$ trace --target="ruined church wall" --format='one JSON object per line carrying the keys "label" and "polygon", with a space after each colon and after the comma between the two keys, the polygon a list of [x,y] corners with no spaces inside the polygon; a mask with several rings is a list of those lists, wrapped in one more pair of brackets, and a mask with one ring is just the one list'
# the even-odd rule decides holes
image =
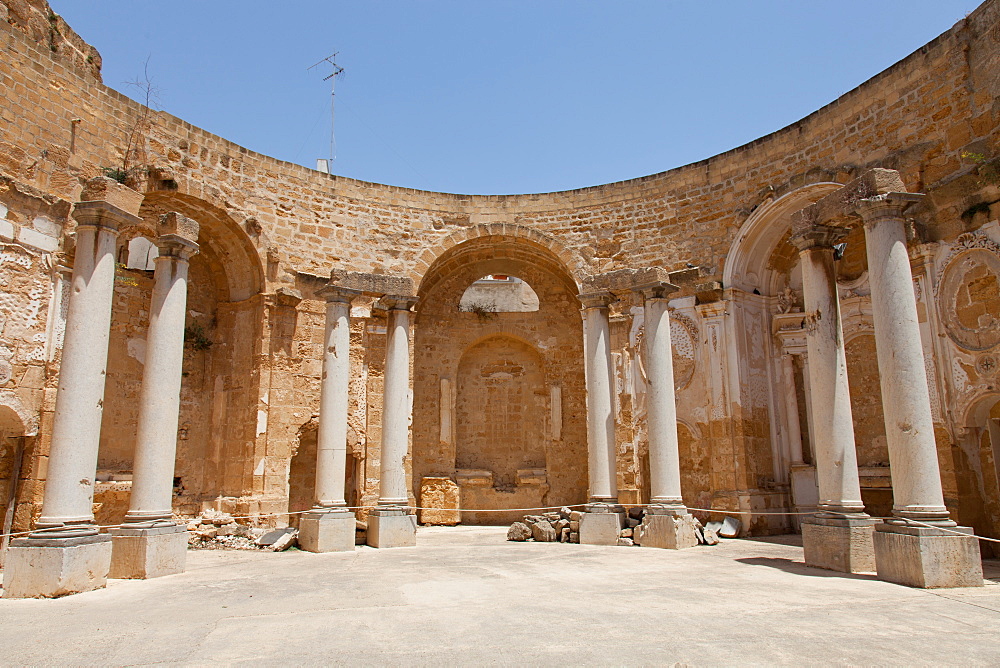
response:
{"label": "ruined church wall", "polygon": [[[215,374],[184,404],[196,422],[210,415],[210,430],[188,454],[207,458],[202,472],[187,474],[193,484],[234,496],[270,500],[267,509],[276,510],[287,493],[288,468],[299,432],[313,419],[317,399],[316,306],[309,297],[309,286],[335,268],[409,276],[419,283],[439,255],[486,230],[515,237],[527,229],[537,233],[578,283],[587,274],[651,265],[680,270],[689,263],[705,268],[699,281],[717,280],[741,224],[759,206],[801,186],[822,181],[843,183],[870,165],[899,169],[909,189],[929,193],[920,232],[928,242],[947,244],[997,218],[976,164],[962,153],[996,156],[1000,115],[1000,4],[991,1],[934,41],[832,103],[785,129],[701,162],[638,179],[559,193],[501,196],[456,195],[424,192],[332,176],[256,154],[159,111],[144,119],[143,107],[102,85],[87,46],[66,28],[61,41],[39,27],[44,3],[35,2],[31,21],[12,18],[12,4],[0,1],[9,21],[0,21],[0,82],[6,92],[0,107],[0,201],[7,205],[10,242],[24,250],[35,233],[52,238],[31,271],[41,287],[37,297],[17,290],[13,308],[23,310],[39,299],[44,320],[59,286],[50,266],[71,262],[69,204],[77,198],[82,181],[119,162],[130,131],[143,123],[149,178],[137,185],[155,195],[175,195],[210,207],[241,235],[264,272],[261,303],[219,304],[219,345],[209,354]],[[733,507],[745,502],[736,497],[773,479],[774,400],[761,388],[763,365],[748,364],[734,338],[769,339],[766,299],[746,330],[727,319],[725,302],[689,295],[679,308],[693,327],[695,379],[677,395],[692,461],[709,462],[712,493],[730,493]],[[640,388],[633,379],[634,313],[630,304],[615,323],[619,374],[620,484],[641,496],[643,443]],[[25,396],[42,425],[37,451],[30,457],[33,480],[44,479],[44,453],[58,363],[55,358],[24,366],[4,387]],[[374,357],[371,379],[352,385],[353,428],[365,432],[357,440],[377,444],[380,425],[377,321],[361,316],[358,355]],[[943,350],[934,339],[936,390],[950,402],[981,402],[990,376],[967,373],[960,392],[952,392],[958,369],[976,365],[979,354]],[[939,413],[946,464],[963,417]],[[377,476],[377,451],[370,452],[363,477],[369,499]],[[291,305],[273,300],[279,287],[300,292],[306,299]],[[139,367],[120,371],[120,383],[134,387]],[[237,348],[249,368],[225,367]],[[44,209],[55,228],[39,229],[36,212]],[[22,342],[4,332],[4,346]],[[971,468],[983,480],[982,466]]]}

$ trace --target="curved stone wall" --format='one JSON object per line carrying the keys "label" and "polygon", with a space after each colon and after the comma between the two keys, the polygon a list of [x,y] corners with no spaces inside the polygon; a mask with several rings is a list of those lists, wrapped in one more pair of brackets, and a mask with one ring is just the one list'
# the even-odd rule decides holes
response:
{"label": "curved stone wall", "polygon": [[[427,314],[444,307],[427,301],[458,267],[454,250],[471,241],[512,240],[497,261],[522,262],[518,247],[545,249],[546,271],[563,277],[559,289],[570,293],[594,275],[655,266],[674,273],[682,288],[672,303],[695,344],[684,355],[693,380],[677,391],[678,417],[684,422],[685,461],[698,461],[698,488],[689,502],[730,509],[807,507],[806,497],[794,498],[786,395],[803,393],[801,370],[782,376],[780,356],[797,345],[786,326],[798,303],[795,254],[787,251],[787,235],[768,228],[741,247],[750,218],[780,228],[792,212],[769,208],[776,202],[805,204],[870,167],[896,168],[910,191],[929,195],[914,215],[914,262],[927,340],[925,346],[950,508],[997,497],[991,456],[980,455],[983,425],[964,423],[970,405],[993,391],[996,345],[965,350],[952,321],[996,300],[996,285],[962,283],[976,272],[944,269],[951,248],[1000,241],[996,158],[1000,147],[1000,2],[990,0],[935,40],[799,122],[723,154],[642,178],[564,192],[501,196],[424,192],[329,175],[254,153],[163,112],[152,112],[101,84],[98,55],[40,1],[0,2],[0,80],[5,91],[0,111],[0,234],[23,259],[17,277],[39,285],[22,296],[39,327],[12,326],[23,304],[8,308],[2,343],[12,369],[6,384],[39,419],[40,431],[19,501],[18,523],[26,524],[40,494],[59,358],[59,331],[75,224],[68,214],[86,180],[122,162],[130,134],[143,138],[130,160],[146,167],[130,184],[146,194],[142,212],[148,226],[160,211],[177,210],[201,222],[202,255],[197,300],[205,309],[188,324],[201,327],[203,347],[186,354],[178,468],[178,509],[193,514],[210,502],[252,513],[283,510],[289,496],[289,462],[318,405],[323,303],[315,294],[335,269],[409,278]],[[377,494],[384,314],[363,298],[354,305],[352,332],[351,443],[357,499],[369,502]],[[643,382],[634,365],[642,311],[634,297],[617,290],[612,322],[617,394],[618,485],[625,500],[643,501],[648,492]],[[117,390],[106,398],[114,415],[127,415],[141,365],[132,339],[142,339],[142,303],[149,303],[149,277],[122,270],[111,355]],[[411,475],[447,474],[417,456],[435,440],[436,405],[420,391]],[[854,236],[842,280],[861,315],[867,307],[860,235]],[[126,469],[135,427],[126,420],[106,420],[107,462]],[[940,271],[955,277],[945,291],[970,301],[957,316],[938,316]],[[727,265],[760,268],[756,279],[723,277]],[[759,518],[750,524],[754,531],[782,530],[790,520]],[[427,357],[418,358],[414,387],[431,387]],[[433,354],[456,364],[463,350],[442,344]]]}

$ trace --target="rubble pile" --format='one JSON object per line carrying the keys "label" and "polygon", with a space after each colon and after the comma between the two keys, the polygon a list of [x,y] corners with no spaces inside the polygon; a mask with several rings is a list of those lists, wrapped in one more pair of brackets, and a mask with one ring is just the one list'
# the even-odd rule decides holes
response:
{"label": "rubble pile", "polygon": [[562,542],[579,543],[579,524],[582,513],[578,511],[572,511],[567,507],[563,507],[557,512],[548,512],[541,515],[525,515],[523,522],[514,522],[508,531],[507,539],[513,541],[521,541],[534,540],[538,542]]}
{"label": "rubble pile", "polygon": [[296,544],[297,530],[288,528],[271,531],[261,528],[251,527],[238,523],[230,514],[209,509],[203,512],[202,516],[188,521],[187,528],[189,532],[188,545],[189,549],[271,550],[279,552]]}
{"label": "rubble pile", "polygon": [[[584,513],[564,507],[557,512],[548,512],[541,515],[526,515],[522,521],[514,522],[510,527],[507,534],[507,540],[512,541],[560,542],[579,543],[579,533],[580,519]],[[709,522],[704,526],[700,520],[692,516],[690,520],[693,524],[698,544],[712,546],[720,543],[720,537],[737,537],[740,527],[739,520],[727,517],[724,522]],[[642,539],[644,508],[636,507],[628,509],[624,527],[620,530],[617,546],[641,546]]]}

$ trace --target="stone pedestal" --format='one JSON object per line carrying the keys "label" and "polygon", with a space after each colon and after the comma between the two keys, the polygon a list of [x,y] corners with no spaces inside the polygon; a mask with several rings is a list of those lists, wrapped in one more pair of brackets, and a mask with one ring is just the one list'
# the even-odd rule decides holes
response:
{"label": "stone pedestal", "polygon": [[830,519],[818,517],[811,517],[802,520],[801,527],[805,561],[806,565],[846,573],[868,573],[876,571],[876,563],[873,542],[873,534],[874,520],[866,518],[856,519]]}
{"label": "stone pedestal", "polygon": [[328,511],[319,511],[315,510],[302,514],[299,525],[298,544],[302,550],[317,553],[344,551],[354,551],[355,545],[356,519],[354,513],[346,510]]}
{"label": "stone pedestal", "polygon": [[955,527],[953,531],[960,531],[971,535],[964,536],[935,529],[889,524],[878,524],[873,535],[878,578],[882,580],[919,588],[943,588],[984,586],[979,544],[970,527]]}
{"label": "stone pedestal", "polygon": [[188,533],[182,525],[168,525],[145,528],[127,526],[111,530],[112,540],[111,566],[108,577],[116,579],[144,579],[184,572],[188,542]]}
{"label": "stone pedestal", "polygon": [[46,540],[41,538],[19,539],[12,541],[6,557],[3,598],[51,598],[98,589],[105,587],[112,555],[111,535],[101,534],[75,538]]}
{"label": "stone pedestal", "polygon": [[444,525],[453,526],[461,523],[460,498],[460,490],[459,485],[448,477],[424,477],[421,482],[420,493],[420,523],[430,525]]}
{"label": "stone pedestal", "polygon": [[616,545],[622,528],[624,524],[625,514],[621,512],[611,512],[610,510],[596,511],[589,510],[581,515],[579,531],[581,544],[598,545]]}
{"label": "stone pedestal", "polygon": [[367,534],[367,545],[378,548],[407,547],[416,545],[416,516],[410,514],[406,508],[374,508],[369,515]]}
{"label": "stone pedestal", "polygon": [[637,532],[641,537],[638,543],[643,547],[650,547],[668,549],[684,549],[697,546],[698,541],[693,517],[689,514],[654,514],[647,512],[641,525],[641,531]]}

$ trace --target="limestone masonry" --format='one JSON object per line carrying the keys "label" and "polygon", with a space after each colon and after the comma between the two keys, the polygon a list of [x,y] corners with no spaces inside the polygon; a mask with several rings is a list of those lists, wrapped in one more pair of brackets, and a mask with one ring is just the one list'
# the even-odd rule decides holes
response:
{"label": "limestone masonry", "polygon": [[1000,537],[1000,0],[989,0],[938,38],[828,105],[782,130],[701,162],[632,180],[565,192],[501,196],[426,192],[352,180],[258,155],[163,112],[149,110],[101,83],[101,57],[41,0],[0,0],[0,510],[4,534],[23,532],[5,553],[4,596],[55,596],[102,586],[106,576],[150,577],[183,570],[187,520],[209,511],[227,513],[257,527],[294,525],[310,551],[353,550],[357,519],[366,523],[370,546],[412,545],[416,523],[511,524],[537,508],[574,508],[561,530],[583,543],[614,544],[641,521],[643,546],[687,547],[701,522],[737,515],[747,535],[802,531],[807,563],[840,571],[869,571],[912,586],[962,586],[982,580],[978,558],[999,553],[966,534]]}

